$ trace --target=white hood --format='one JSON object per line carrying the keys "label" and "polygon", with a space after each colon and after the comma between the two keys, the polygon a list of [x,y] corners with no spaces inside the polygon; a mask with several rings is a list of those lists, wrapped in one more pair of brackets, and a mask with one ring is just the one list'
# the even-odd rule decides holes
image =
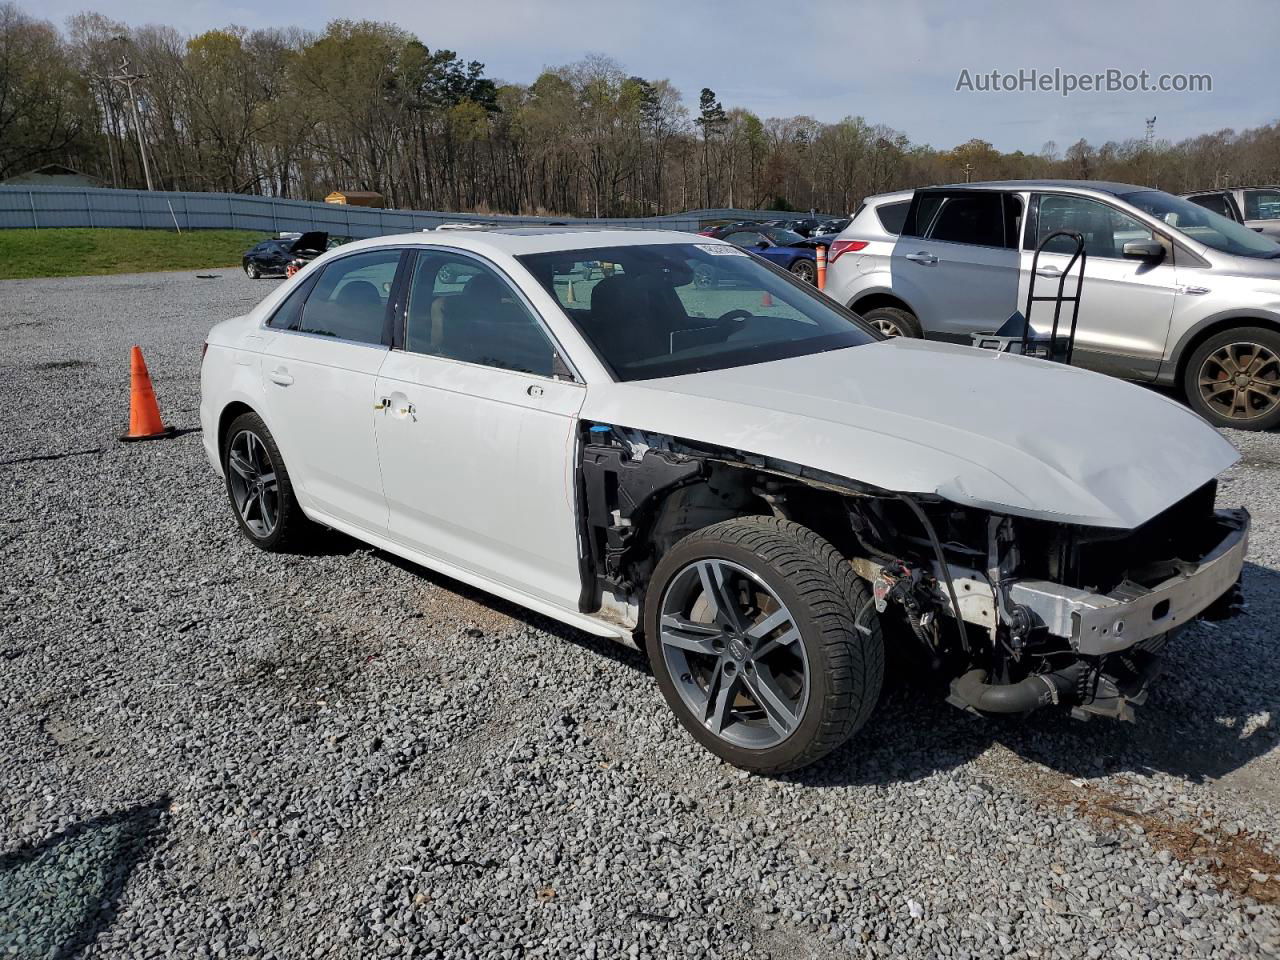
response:
{"label": "white hood", "polygon": [[870,345],[730,369],[648,381],[591,386],[582,413],[585,418],[735,449],[824,471],[892,491],[936,494],[956,503],[992,511],[1070,523],[1128,529],[1140,525],[1220,473],[1239,458],[1236,450],[1200,417],[1156,392],[1088,371],[990,351],[898,337]]}

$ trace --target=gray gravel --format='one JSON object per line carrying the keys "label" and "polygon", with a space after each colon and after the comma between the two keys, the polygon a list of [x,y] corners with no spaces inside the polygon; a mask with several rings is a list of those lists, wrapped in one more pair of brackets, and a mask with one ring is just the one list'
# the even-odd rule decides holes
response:
{"label": "gray gravel", "polygon": [[[177,274],[0,283],[0,563],[0,956],[182,957],[1227,957],[1279,955],[1280,659],[1275,626],[1280,610],[1280,435],[1231,435],[1246,455],[1223,487],[1223,500],[1255,512],[1246,617],[1190,629],[1173,648],[1166,675],[1134,727],[1037,717],[1024,725],[978,721],[941,704],[930,690],[898,684],[858,739],[815,768],[781,780],[747,777],[694,746],[664,706],[640,657],[333,536],[310,556],[266,556],[242,540],[200,446],[196,411],[201,340],[212,322],[246,309],[271,288],[221,270],[218,280]],[[166,443],[121,445],[113,438],[125,427],[129,344],[143,344],[166,419],[187,432]]]}

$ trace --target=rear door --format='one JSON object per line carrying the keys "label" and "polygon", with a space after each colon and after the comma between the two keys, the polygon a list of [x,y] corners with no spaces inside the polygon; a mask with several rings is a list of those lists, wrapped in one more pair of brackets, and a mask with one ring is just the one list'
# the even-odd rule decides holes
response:
{"label": "rear door", "polygon": [[387,530],[387,511],[382,491],[374,431],[375,378],[388,352],[390,297],[402,253],[399,249],[380,249],[335,259],[324,266],[298,309],[264,349],[263,376],[272,430],[290,468],[291,478],[304,504],[337,520],[380,534]]}
{"label": "rear door", "polygon": [[[1022,298],[1030,280],[1034,250],[1040,242],[1059,229],[1082,233],[1087,257],[1073,364],[1132,379],[1154,379],[1163,355],[1177,291],[1177,277],[1172,242],[1110,203],[1077,195],[1044,193],[1032,195],[1030,220],[1022,257]],[[1040,257],[1036,280],[1036,296],[1055,293],[1075,243],[1060,237]],[[1125,242],[1158,240],[1166,246],[1165,258],[1157,262],[1123,257]],[[1052,325],[1054,303],[1036,303],[1029,318],[1037,331],[1047,333]],[[1071,307],[1065,304],[1060,323],[1070,325]],[[1067,279],[1067,293],[1074,292],[1074,280]]]}
{"label": "rear door", "polygon": [[971,333],[996,330],[1017,307],[1019,257],[1017,245],[1021,221],[1021,200],[1017,195],[991,190],[917,190],[892,253],[890,267],[893,288],[913,308],[927,336],[969,343]]}

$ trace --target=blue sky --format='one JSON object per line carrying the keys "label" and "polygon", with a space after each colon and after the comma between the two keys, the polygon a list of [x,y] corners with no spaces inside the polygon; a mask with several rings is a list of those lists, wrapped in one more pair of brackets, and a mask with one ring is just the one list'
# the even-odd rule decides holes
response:
{"label": "blue sky", "polygon": [[[642,0],[630,3],[547,0],[516,2],[505,0],[367,0],[359,5],[318,0],[298,4],[145,0],[19,0],[29,13],[59,22],[86,7],[135,25],[164,22],[189,33],[232,23],[250,27],[296,24],[317,31],[330,19],[343,16],[391,21],[417,34],[429,47],[450,49],[485,63],[490,77],[528,83],[543,69],[599,52],[617,59],[629,73],[672,80],[692,107],[703,85],[714,89],[726,106],[745,106],[763,117],[807,114],[827,122],[852,114],[902,130],[915,141],[947,148],[976,135],[1003,149],[1037,151],[1050,139],[1062,150],[1082,136],[1095,143],[1143,135],[1145,117],[1157,116],[1156,136],[1176,139],[1229,127],[1239,129],[1280,119],[1280,3],[1275,0],[1173,0],[1142,4],[1079,0],[1063,3],[825,0],[710,2],[706,0]],[[1081,74],[1112,69],[1129,72],[1210,74],[1214,89],[1197,93],[1004,93],[956,92],[961,69],[974,73],[1056,69]]]}

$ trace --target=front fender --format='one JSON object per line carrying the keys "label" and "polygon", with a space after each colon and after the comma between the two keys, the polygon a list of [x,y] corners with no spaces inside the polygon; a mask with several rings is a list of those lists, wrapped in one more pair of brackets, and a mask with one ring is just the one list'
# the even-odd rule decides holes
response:
{"label": "front fender", "polygon": [[1181,332],[1171,331],[1177,338],[1172,350],[1168,351],[1157,373],[1157,382],[1164,384],[1173,384],[1177,379],[1182,360],[1188,349],[1206,331],[1217,326],[1265,326],[1280,329],[1280,310],[1252,306],[1244,309],[1238,307],[1222,310],[1198,320]]}

